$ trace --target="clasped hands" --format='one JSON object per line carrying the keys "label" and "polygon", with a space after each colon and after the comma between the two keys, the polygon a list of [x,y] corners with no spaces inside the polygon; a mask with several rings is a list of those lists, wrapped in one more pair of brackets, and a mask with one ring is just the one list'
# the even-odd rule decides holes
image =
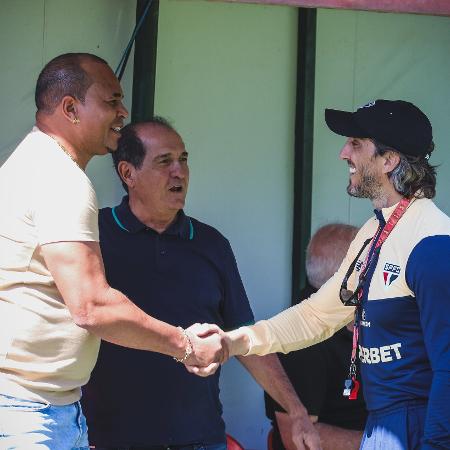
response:
{"label": "clasped hands", "polygon": [[225,363],[231,356],[231,338],[221,328],[214,324],[202,324],[196,323],[185,330],[191,341],[193,350],[190,356],[184,363],[188,371],[199,376],[205,377],[214,374],[221,364]]}

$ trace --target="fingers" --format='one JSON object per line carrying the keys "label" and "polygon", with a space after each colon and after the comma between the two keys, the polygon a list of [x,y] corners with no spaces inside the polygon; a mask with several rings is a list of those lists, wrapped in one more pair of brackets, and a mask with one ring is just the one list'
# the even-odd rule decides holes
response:
{"label": "fingers", "polygon": [[197,342],[197,346],[198,352],[195,353],[198,358],[204,362],[200,365],[204,366],[208,365],[212,362],[224,363],[228,359],[229,351],[227,346],[221,336],[217,333],[213,333],[205,337],[198,338]]}
{"label": "fingers", "polygon": [[198,323],[193,325],[186,330],[192,344],[193,349],[192,353],[186,362],[188,365],[200,367],[206,367],[213,363],[223,363],[229,358],[229,349],[225,339],[221,336],[224,336],[224,332],[216,324],[200,324]]}
{"label": "fingers", "polygon": [[186,331],[194,334],[199,337],[204,337],[209,335],[213,333],[223,333],[223,331],[215,324],[201,323],[203,324],[197,323],[196,323],[187,328]]}
{"label": "fingers", "polygon": [[220,364],[218,363],[211,363],[211,364],[205,367],[193,366],[186,365],[186,369],[191,373],[195,374],[202,377],[206,377],[214,374],[220,366]]}
{"label": "fingers", "polygon": [[200,371],[200,367],[208,368],[213,363],[221,364],[227,361],[230,356],[230,339],[220,327],[215,324],[201,323],[195,323],[185,330],[191,340],[193,351],[185,363],[189,366],[198,367],[191,372],[202,376],[206,376],[216,371],[218,366],[213,369],[207,369]]}
{"label": "fingers", "polygon": [[313,450],[322,450],[322,448],[319,437],[314,435],[306,435],[304,439],[305,444],[306,444],[308,449]]}
{"label": "fingers", "polygon": [[307,415],[303,416],[297,418],[297,419],[292,421],[291,429],[292,441],[294,445],[296,450],[322,450],[320,438],[319,434],[317,430],[310,419]]}

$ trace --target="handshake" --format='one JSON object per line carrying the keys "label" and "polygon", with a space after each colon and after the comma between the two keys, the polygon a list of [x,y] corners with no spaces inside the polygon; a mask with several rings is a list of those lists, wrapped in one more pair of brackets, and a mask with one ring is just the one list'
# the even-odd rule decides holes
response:
{"label": "handshake", "polygon": [[199,376],[205,377],[214,374],[220,365],[226,362],[230,357],[244,354],[248,352],[248,340],[245,335],[240,329],[229,332],[224,332],[221,328],[214,324],[203,324],[195,323],[184,331],[186,335],[192,348],[190,355],[183,361],[188,371]]}

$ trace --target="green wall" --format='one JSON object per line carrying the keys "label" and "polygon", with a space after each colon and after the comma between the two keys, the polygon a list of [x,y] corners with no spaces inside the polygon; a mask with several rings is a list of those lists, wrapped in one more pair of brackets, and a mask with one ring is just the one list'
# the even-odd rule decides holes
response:
{"label": "green wall", "polygon": [[[231,241],[245,285],[257,318],[266,317],[288,305],[290,293],[292,213],[293,145],[296,56],[296,10],[292,8],[177,0],[162,0],[160,10],[155,111],[171,119],[184,137],[190,152],[191,186],[186,210],[191,214],[219,228]],[[328,131],[323,120],[324,107],[351,109],[377,98],[405,98],[421,106],[433,122],[437,149],[431,161],[440,165],[437,204],[450,213],[450,202],[446,194],[450,186],[449,170],[450,156],[446,150],[450,137],[448,126],[450,112],[448,75],[450,71],[450,18],[327,10],[318,10],[317,36],[312,228],[334,220],[362,224],[371,213],[370,202],[348,198],[345,191],[348,175],[347,165],[337,158],[344,140]],[[265,449],[266,425],[260,391],[235,363],[225,365],[222,379],[224,415],[229,433],[236,435],[248,448]]]}
{"label": "green wall", "polygon": [[[69,52],[88,52],[96,54],[107,60],[114,70],[131,35],[135,21],[135,0],[124,2],[120,0],[79,0],[75,1],[63,0],[1,0],[0,27],[0,53],[2,64],[0,75],[0,88],[2,103],[2,119],[0,123],[0,165],[31,128],[34,122],[34,90],[37,77],[46,62],[59,54]],[[87,171],[95,186],[101,205],[110,204],[121,196],[121,189],[113,174],[110,158],[94,158]],[[131,107],[131,94],[133,57],[132,54],[122,84],[124,89],[126,106]]]}
{"label": "green wall", "polygon": [[[293,166],[293,137],[295,94],[297,11],[292,8],[193,1],[164,1],[160,3],[155,112],[171,119],[185,140],[190,154],[191,181],[186,209],[187,213],[218,228],[231,242],[246,289],[257,318],[264,318],[287,306],[290,300]],[[233,361],[223,367],[222,396],[227,429],[244,443],[246,448],[264,449],[268,423],[265,418],[262,392],[238,364]]]}
{"label": "green wall", "polygon": [[450,154],[449,150],[450,134],[450,18],[414,15],[328,10],[319,10],[317,24],[315,121],[313,175],[312,224],[313,230],[322,224],[335,220],[361,225],[371,213],[371,205],[367,200],[350,198],[345,191],[348,178],[348,165],[337,158],[345,139],[329,132],[325,124],[323,114],[325,107],[352,110],[372,100],[380,98],[409,100],[421,107],[429,117],[433,125],[436,149],[430,160],[433,165],[439,165],[436,203],[450,215]]}

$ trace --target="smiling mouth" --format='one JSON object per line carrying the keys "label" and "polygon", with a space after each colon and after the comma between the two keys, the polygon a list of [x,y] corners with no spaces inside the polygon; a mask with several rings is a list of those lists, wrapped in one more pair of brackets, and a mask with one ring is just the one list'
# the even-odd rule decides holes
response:
{"label": "smiling mouth", "polygon": [[169,191],[176,193],[179,193],[183,191],[183,187],[180,185],[176,185],[171,187],[170,186]]}
{"label": "smiling mouth", "polygon": [[116,133],[120,134],[120,132],[122,128],[122,126],[117,126],[115,127],[111,127],[111,130],[115,132]]}
{"label": "smiling mouth", "polygon": [[350,175],[352,175],[356,173],[356,167],[353,165],[349,163],[349,165],[348,163],[349,171]]}

